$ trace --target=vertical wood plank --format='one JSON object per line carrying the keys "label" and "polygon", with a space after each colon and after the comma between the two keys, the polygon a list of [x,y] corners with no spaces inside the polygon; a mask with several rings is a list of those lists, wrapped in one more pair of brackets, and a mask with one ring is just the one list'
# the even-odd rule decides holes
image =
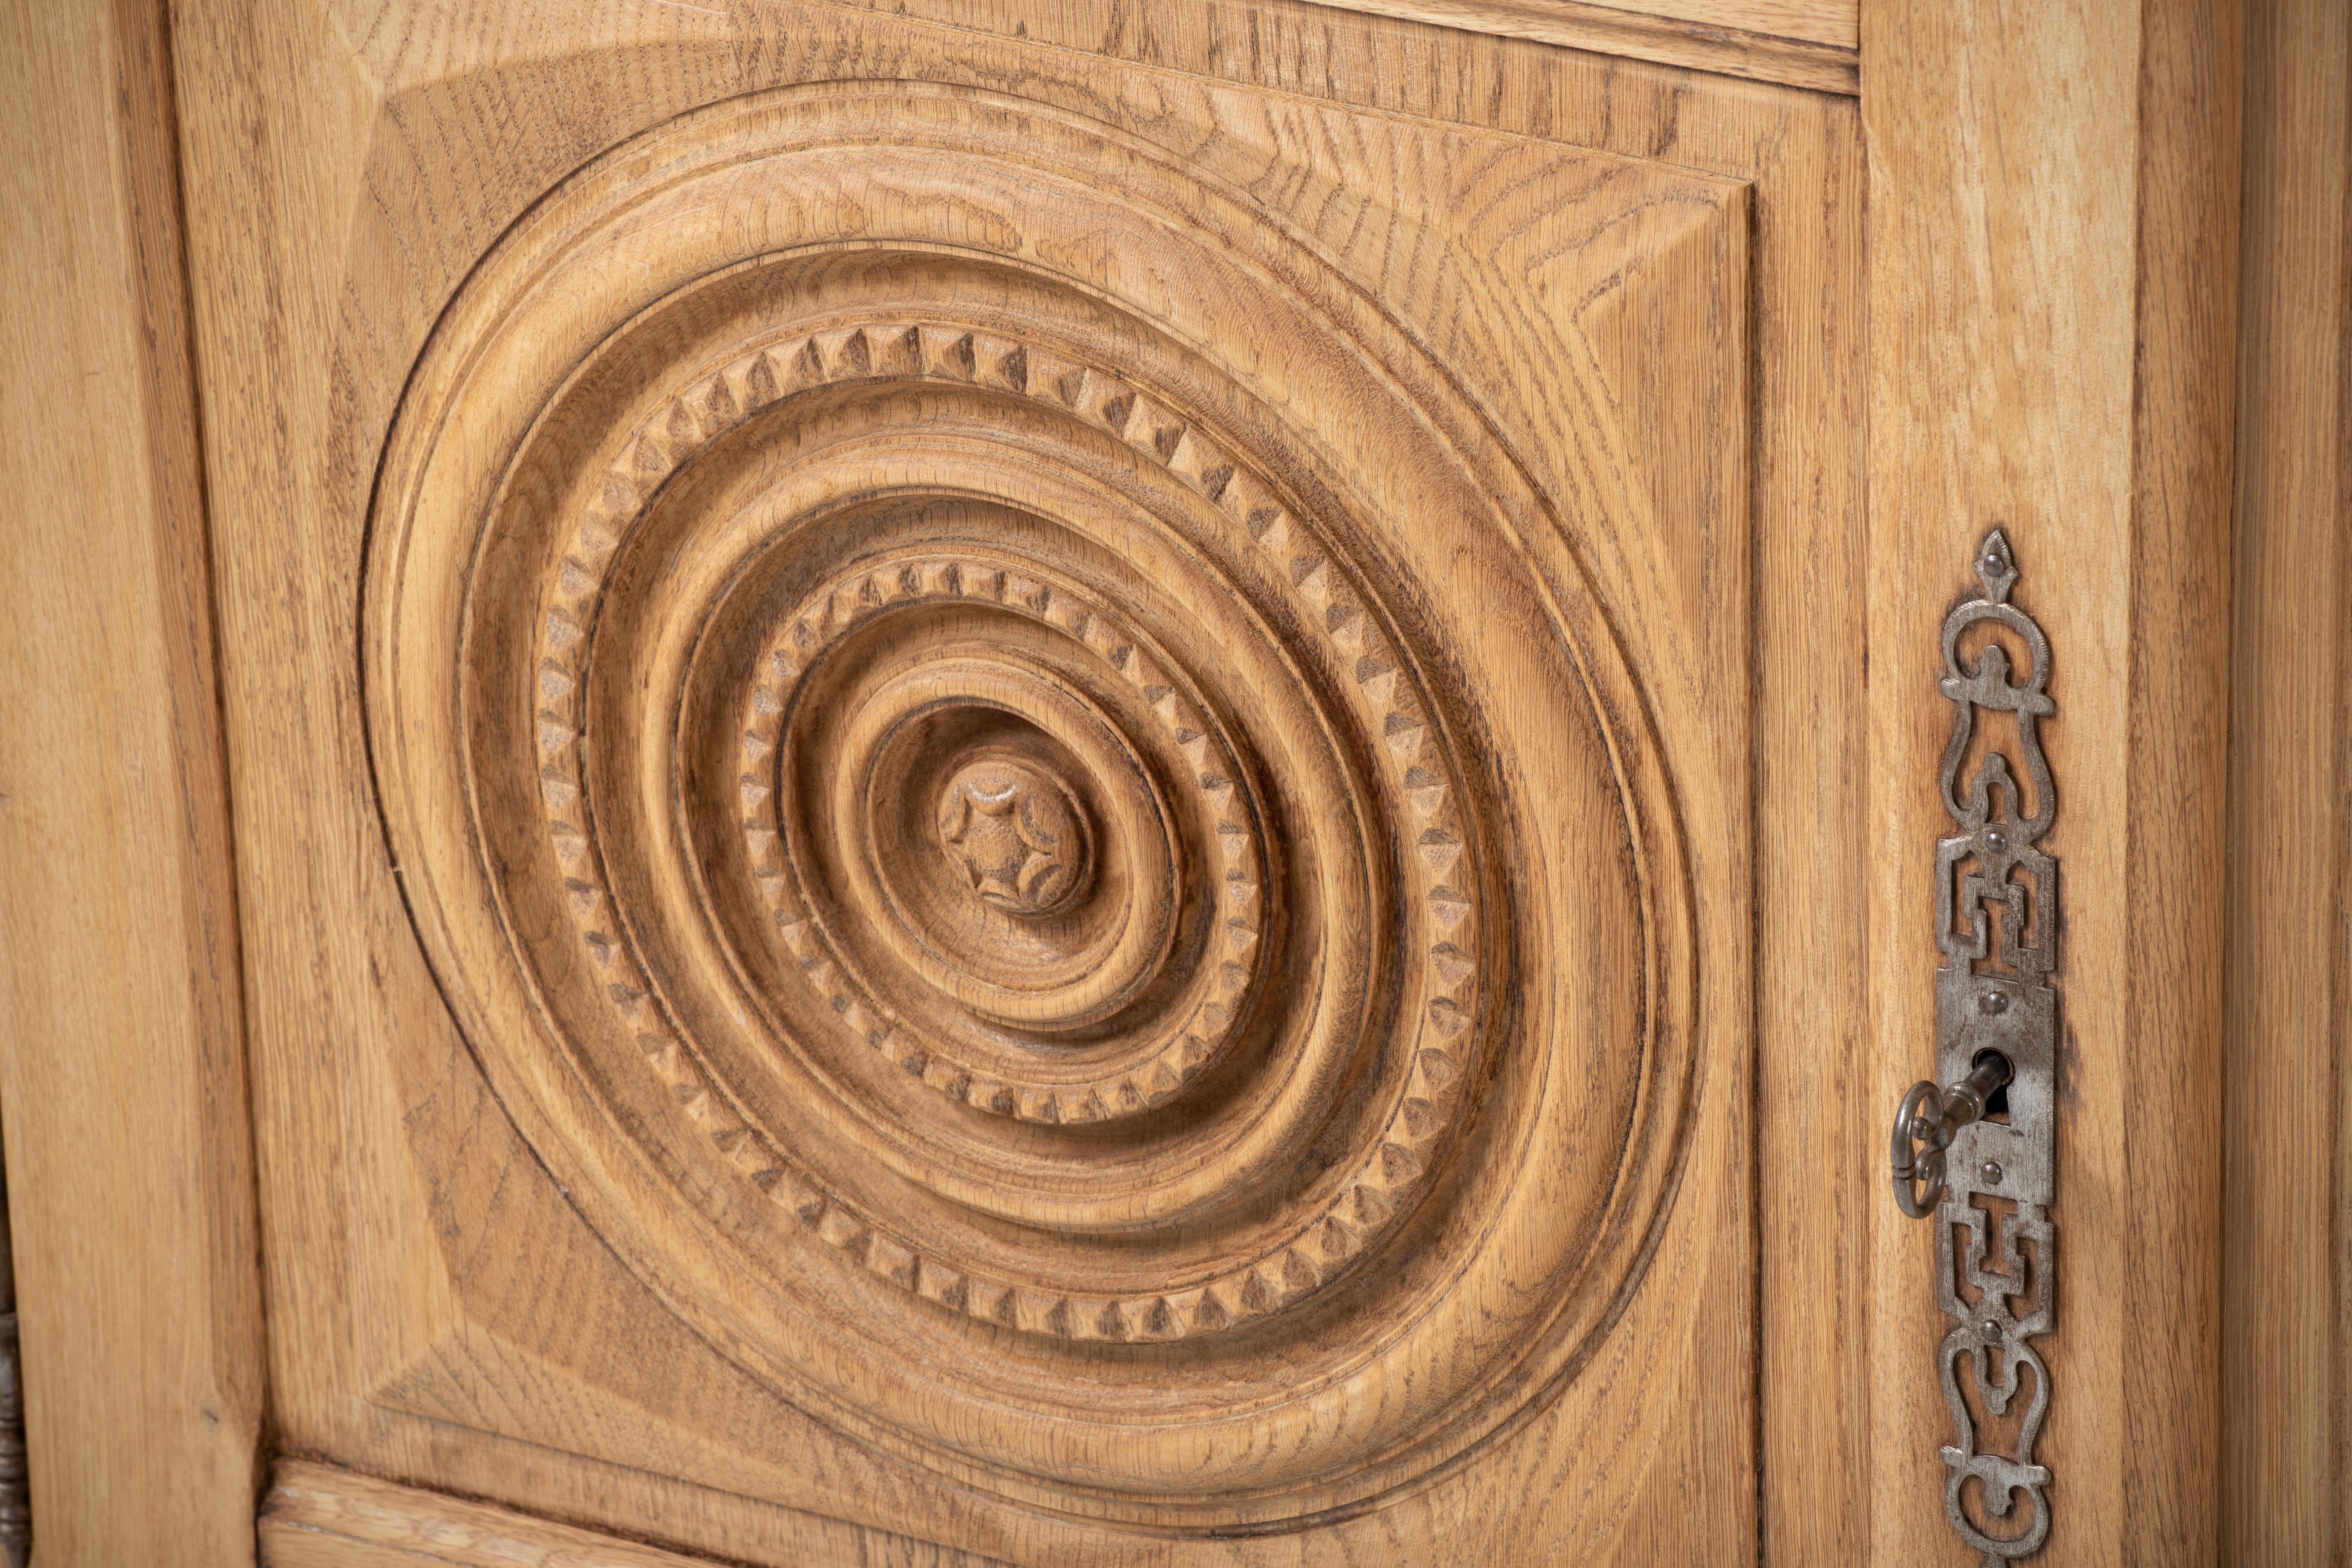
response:
{"label": "vertical wood plank", "polygon": [[1863,190],[1858,124],[1843,115],[1818,153],[1793,136],[1758,175],[1758,335],[1767,383],[1781,394],[1760,400],[1757,484],[1755,722],[1758,1271],[1762,1554],[1768,1564],[1858,1562],[1866,1536],[1872,1457],[1865,1303],[1853,1285],[1865,1271],[1874,1213],[1885,1192],[1864,994],[1866,880],[1863,856],[1841,850],[1864,819],[1866,798],[1863,617],[1865,536],[1858,310],[1864,247],[1842,241],[1860,227]]}
{"label": "vertical wood plank", "polygon": [[0,468],[14,506],[0,537],[0,665],[16,676],[0,717],[0,1083],[22,1322],[36,1552],[43,1566],[251,1563],[263,1378],[235,921],[184,284],[165,18],[160,3],[59,5],[14,0],[0,10],[0,114],[10,154],[0,162],[0,248],[8,309],[0,331]]}
{"label": "vertical wood plank", "polygon": [[[1864,114],[1871,168],[1871,973],[1880,1114],[1929,1062],[1933,1028],[1930,845],[1945,823],[1933,782],[1948,717],[1936,689],[1936,630],[1986,529],[2008,526],[2024,573],[2017,592],[2053,640],[2057,721],[2046,729],[2061,805],[2051,839],[2067,877],[2058,1146],[2058,1324],[2043,1345],[2054,1389],[2037,1457],[2057,1474],[2050,1559],[2086,1563],[2205,1561],[2215,1551],[2219,1337],[2221,899],[2229,596],[2228,492],[2235,300],[2238,40],[2236,8],[2161,1],[2043,7],[1874,0],[1863,8]],[[1877,1212],[1873,1283],[1874,1557],[1968,1562],[1943,1519],[1945,1409],[1934,1368],[1945,1321],[1933,1306],[1931,1237],[1886,1201]]]}
{"label": "vertical wood plank", "polygon": [[2123,1134],[2115,1193],[2129,1220],[2116,1277],[2123,1282],[2121,1424],[2071,1428],[2075,1451],[2125,1436],[2117,1540],[2127,1563],[2211,1561],[2219,1525],[2221,1045],[2226,924],[2221,889],[2226,863],[2231,553],[2242,95],[2241,5],[2165,2],[2142,5],[2137,252],[2127,750],[2123,753],[2126,862],[2111,906],[2122,924],[2127,1007],[2116,1058],[2124,1072],[2084,1082],[2111,1092]]}
{"label": "vertical wood plank", "polygon": [[2250,0],[2230,795],[2229,962],[2222,1294],[2222,1561],[2252,1565],[2342,1562],[2352,1548],[2347,1515],[2345,1259],[2348,1236],[2340,1162],[2345,1159],[2348,843],[2343,805],[2352,781],[2352,426],[2347,396],[2352,331],[2352,12],[2337,0]]}

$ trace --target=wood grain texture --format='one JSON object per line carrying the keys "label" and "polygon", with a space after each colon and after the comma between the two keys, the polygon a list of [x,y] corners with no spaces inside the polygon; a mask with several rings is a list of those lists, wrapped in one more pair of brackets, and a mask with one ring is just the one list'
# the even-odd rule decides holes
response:
{"label": "wood grain texture", "polygon": [[[1685,24],[1720,34],[1753,34],[1770,38],[1802,40],[1851,51],[1858,45],[1859,6],[1845,0],[1649,0],[1606,7],[1580,5],[1575,0],[1527,0],[1516,6],[1495,0],[1463,0],[1464,21],[1454,24],[1522,37],[1512,24],[1523,11],[1528,17],[1585,10],[1611,10],[1628,17],[1647,17]],[[1347,9],[1379,10],[1385,0],[1323,0]]]}
{"label": "wood grain texture", "polygon": [[[293,437],[250,426],[220,434],[233,644],[257,649],[232,679],[232,724],[263,758],[299,753],[320,764],[310,826],[257,851],[247,875],[267,984],[265,1146],[285,1150],[264,1200],[310,1251],[281,1286],[285,1407],[304,1445],[419,1479],[548,1493],[594,1471],[592,1461],[524,1467],[524,1441],[562,1439],[738,1490],[918,1521],[923,1532],[1037,1550],[1034,1525],[848,1450],[662,1324],[670,1315],[603,1251],[485,1095],[431,996],[383,866],[346,862],[322,879],[316,845],[365,843],[375,829],[352,773],[357,710],[348,665],[360,504],[399,382],[446,299],[485,248],[552,180],[627,132],[716,97],[798,80],[898,75],[1009,91],[1181,143],[1204,174],[1275,201],[1309,145],[1406,145],[1431,133],[1315,107],[1338,84],[1387,109],[1460,95],[1459,117],[1536,121],[1609,152],[1654,153],[1769,185],[1752,219],[1779,249],[1757,261],[1755,317],[1771,402],[1754,415],[1755,523],[1779,552],[1757,613],[1780,629],[1803,623],[1797,587],[1853,572],[1852,292],[1856,204],[1849,110],[1393,24],[1270,8],[1256,67],[1218,42],[1226,12],[1137,38],[1075,14],[967,8],[958,28],[835,12],[777,13],[752,29],[651,9],[592,48],[569,47],[543,12],[511,32],[436,34],[432,16],[198,17],[184,37],[190,75],[224,85],[191,120],[191,163],[218,182],[219,205],[198,204],[200,276],[224,279],[215,311],[225,409],[282,396],[310,423]],[[1684,363],[1689,289],[1723,290],[1706,244],[1665,244],[1638,289],[1594,292],[1580,323],[1605,381],[1648,421],[1614,482],[1687,517],[1709,516],[1708,468],[1671,456],[1712,416],[1652,366]],[[1748,1164],[1731,1094],[1748,1070],[1730,1049],[1711,1064],[1687,1180],[1649,1276],[1662,1294],[1707,1305],[1677,1352],[1650,1367],[1740,1364],[1751,1270],[1736,1173]],[[1649,1481],[1606,1525],[1612,1553],[1753,1537],[1750,1483],[1725,1481],[1754,1420],[1727,1381],[1635,1396],[1629,1359],[1580,1371],[1580,1384],[1619,1386],[1659,1416]],[[1644,671],[1670,669],[1664,628],[1748,593],[1693,594],[1717,548],[1702,531],[1643,540],[1684,598],[1627,622]],[[1526,450],[1565,451],[1518,344],[1464,356],[1481,400]],[[1474,1518],[1507,1541],[1490,1506],[1449,1490],[1368,1520],[1317,1550],[1395,1554],[1449,1521]],[[1398,217],[1331,208],[1322,241],[1415,310],[1415,284],[1372,261]],[[1092,28],[1090,46],[1186,63],[1118,67],[1000,37],[1017,26]],[[665,1539],[727,1541],[725,1506],[670,1490]],[[276,347],[247,353],[234,279],[268,279]],[[1808,748],[1850,743],[1852,730],[1805,725],[1821,701],[1775,694],[1772,716]],[[1530,1479],[1577,1434],[1547,1416],[1509,1448]],[[1244,68],[1314,99],[1220,98],[1218,85]],[[308,957],[268,933],[306,929],[367,933]],[[287,539],[266,526],[297,495],[302,513],[347,521]],[[1714,762],[1746,774],[1750,747],[1710,718]],[[1692,669],[1746,660],[1733,620]],[[1492,1494],[1546,1500],[1559,1527],[1556,1483],[1524,1480]],[[1651,570],[1616,542],[1592,554],[1605,573]],[[1277,1548],[1229,1542],[1199,1552],[1243,1560]],[[562,1310],[593,1290],[616,1317]],[[354,270],[313,276],[322,244]],[[237,173],[257,130],[276,152]],[[331,1298],[303,1289],[322,1277],[356,1281]],[[1812,813],[1822,791],[1809,778],[1791,802]],[[1637,1344],[1643,1330],[1629,1316],[1610,1343]],[[1452,342],[1444,316],[1422,317],[1433,342]],[[1504,151],[1465,142],[1457,168]],[[307,666],[258,650],[310,647]],[[1404,179],[1395,206],[1427,200]]]}
{"label": "wood grain texture", "polygon": [[2340,1562],[2352,1551],[2352,1510],[2347,1510],[2347,1346],[2346,1083],[2352,858],[2343,808],[2352,774],[2352,552],[2345,521],[2352,514],[2352,17],[2341,5],[2256,0],[2249,7],[2230,785],[2228,1014],[2222,1275],[2221,1561],[2246,1565]]}
{"label": "wood grain texture", "polygon": [[[2056,721],[2046,728],[2061,805],[2051,839],[2067,879],[2056,1205],[2062,1251],[2050,1416],[2037,1456],[2053,1470],[2053,1561],[2201,1562],[2215,1552],[2219,1333],[2221,899],[2152,891],[2221,886],[2237,145],[2235,13],[2210,6],[2115,5],[2064,11],[1881,4],[1864,8],[1864,108],[1872,163],[1872,997],[1879,1105],[1890,1108],[1925,1058],[1933,1026],[1926,856],[1937,829],[1933,636],[1981,532],[2006,526],[2055,653]],[[1932,1371],[1942,1321],[1931,1307],[1928,1237],[1880,1200],[1872,1352],[1880,1448],[1870,1521],[1874,1552],[1910,1557],[1933,1540],[1943,1562],[1967,1556],[1944,1524],[1937,1446],[1949,1423]]]}
{"label": "wood grain texture", "polygon": [[[257,1523],[262,1561],[268,1568],[410,1568],[425,1562],[464,1568],[694,1568],[712,1563],[478,1503],[403,1487],[317,1464],[286,1460],[277,1465]],[[802,1561],[856,1563],[862,1568],[988,1568],[989,1559],[868,1531],[841,1542],[842,1554],[806,1557]]]}
{"label": "wood grain texture", "polygon": [[1857,17],[1854,8],[1839,5],[1716,3],[1712,0],[1622,7],[1587,4],[1580,0],[1332,0],[1349,9],[1756,79],[1848,96],[1858,91]]}
{"label": "wood grain texture", "polygon": [[12,505],[0,538],[0,658],[13,687],[0,711],[0,1110],[5,1110],[38,1561],[47,1564],[248,1563],[263,1382],[249,1136],[246,1117],[236,933],[194,395],[189,362],[167,41],[162,5],[26,5],[0,12],[6,321],[0,330],[0,457]]}
{"label": "wood grain texture", "polygon": [[[1479,1391],[1551,1385],[1557,1368],[1509,1358],[1586,1356],[1592,1330],[1496,1269],[1531,1266],[1601,1313],[1633,1287],[1601,1243],[1646,1252],[1656,1192],[1683,1157],[1691,1001],[1738,1020],[1739,921],[1698,928],[1714,963],[1695,971],[1674,815],[1723,821],[1727,792],[1684,769],[1670,809],[1643,736],[1578,742],[1578,712],[1520,710],[1586,687],[1603,713],[1654,708],[1671,735],[1738,732],[1699,692],[1736,693],[1737,627],[1688,647],[1671,603],[1628,618],[1653,679],[1622,689],[1530,512],[1481,552],[1482,507],[1512,506],[1515,481],[1399,344],[1361,350],[1412,388],[1396,416],[1334,349],[1380,329],[1328,293],[1321,330],[1219,254],[1270,254],[1300,289],[1315,273],[1213,189],[1082,122],[972,94],[848,88],[718,106],[592,165],[478,269],[417,374],[383,473],[370,639],[375,753],[408,895],[470,1039],[583,1213],[707,1335],[870,1445],[994,1493],[1169,1529],[1348,1510],[1475,1448],[1518,1406]],[[1667,411],[1697,410],[1706,483],[1681,526],[1591,540],[1633,594],[1740,588],[1715,516],[1744,533],[1741,313],[1678,301],[1743,299],[1738,188],[1569,160],[1533,209],[1638,234],[1657,211],[1666,296],[1653,318],[1601,279],[1560,279],[1605,353],[1629,310],[1636,330],[1729,324],[1667,363],[1712,366],[1705,388],[1663,388]],[[1175,887],[1183,933],[1147,942],[1131,1007],[1118,961],[1001,1003],[1027,944],[1060,965],[1057,932],[949,923],[970,897],[889,841],[934,810],[935,776],[1028,735],[1141,903],[1108,929],[1149,931]],[[1117,300],[1154,300],[1165,331],[1232,360],[1221,333],[1290,346],[1253,370],[1286,423],[1270,423],[1240,384],[1048,282],[1047,257]],[[641,1159],[727,1196],[712,1221],[773,1233],[726,1243],[636,1171]],[[1603,484],[1572,515],[1619,510],[1612,432],[1591,426],[1549,446],[1590,456]],[[590,1078],[560,1079],[509,976],[519,963]],[[1626,831],[1622,894],[1589,864],[1564,881],[1539,843],[1604,844]],[[921,262],[992,205],[1003,261]],[[1631,1026],[1651,1031],[1609,1057],[1654,1079],[1551,1072]],[[745,245],[814,258],[690,292]],[[1492,1170],[1449,1148],[1461,1113],[1524,1161]],[[637,851],[706,835],[698,891]],[[1022,1065],[1056,1046],[1004,1031],[1093,1026],[1071,1068]],[[1472,669],[1499,723],[1433,680],[1429,648]],[[1513,683],[1564,626],[1581,676]],[[1271,1007],[1251,963],[1315,964]],[[1502,864],[1520,881],[1511,935],[1489,907]],[[1156,870],[1142,825],[1173,814],[1179,837]],[[501,885],[484,900],[466,881],[477,835]],[[1391,1226],[1412,1217],[1412,1268],[1382,1266]],[[1387,517],[1457,519],[1449,531],[1360,532]],[[724,933],[711,953],[656,931],[700,922]],[[463,746],[438,723],[457,660]],[[1515,825],[1496,784],[1559,815]],[[1548,584],[1555,608],[1511,607],[1514,580]],[[1413,417],[1451,428],[1456,457],[1426,451]],[[873,946],[900,917],[924,940],[903,954]],[[1150,1346],[1233,1333],[1240,1343],[1179,1356]],[[854,199],[807,199],[837,167],[856,180]],[[593,1093],[632,1134],[574,1121]],[[682,825],[626,820],[661,798],[684,807]],[[737,1280],[761,1257],[789,1260],[753,1292]],[[1558,948],[1587,955],[1575,981],[1539,962]],[[1402,973],[1364,937],[1400,934]],[[1575,1134],[1595,1114],[1629,1143]],[[1430,160],[1474,170],[1495,146]],[[1174,804],[1126,803],[1129,777]],[[726,190],[793,193],[764,210]],[[1631,783],[1583,773],[1605,752]],[[1291,430],[1335,444],[1329,468]],[[1741,1540],[1737,1510],[1701,1526]],[[925,196],[951,170],[957,205]],[[1466,728],[1485,771],[1453,755]]]}
{"label": "wood grain texture", "polygon": [[[635,1266],[853,1423],[960,1467],[1018,1461],[1021,1495],[1174,1525],[1196,1506],[1157,1496],[1184,1440],[1181,1493],[1320,1513],[1365,1494],[1320,1489],[1330,1444],[1363,1489],[1404,1485],[1516,1413],[1462,1401],[1529,1352],[1591,1332],[1488,1277],[1487,1250],[1566,1279],[1618,1266],[1547,1247],[1587,1233],[1579,1189],[1607,1193],[1632,1247],[1650,1230],[1643,1167],[1672,1153],[1688,1056],[1680,860],[1642,735],[1609,737],[1628,782],[1591,793],[1575,712],[1532,710],[1513,679],[1548,657],[1518,627],[1568,628],[1604,713],[1633,710],[1576,605],[1507,609],[1514,581],[1553,579],[1533,529],[1480,516],[1514,481],[1458,435],[1459,489],[1413,422],[1472,428],[1433,384],[1386,400],[1328,350],[1373,328],[1292,316],[1282,297],[1192,247],[1265,253],[1279,241],[1144,152],[1013,102],[900,87],[803,92],[689,116],[582,173],[478,268],[411,383],[381,484],[367,599],[371,723],[393,844],[436,970],[502,1093],[561,1125],[517,973],[648,1153],[767,1197],[713,1219],[763,1227],[756,1256],[815,1252],[773,1278],[779,1317],[740,1316],[740,1259],[698,1279],[693,1226],[670,1196],[640,1212],[603,1154],[544,1156]],[[1631,1146],[1591,1171],[1549,1140],[1587,1115],[1507,1044],[1521,1029],[1558,1058],[1646,1016],[1641,1079],[1584,1067],[1580,1092]],[[1612,168],[1607,193],[1687,221],[1700,299],[1739,294],[1737,189],[1647,188]],[[1280,416],[1261,413],[1235,378],[1061,290],[1045,256],[1116,300],[1148,300],[1205,362],[1224,331],[1292,346],[1255,369]],[[1068,884],[1045,890],[971,862],[975,787],[1022,817],[1000,836]],[[1627,835],[1632,882],[1581,869],[1563,903],[1536,842],[1549,830],[1575,846]],[[1015,241],[986,263],[922,258],[987,207]],[[1571,1025],[1541,999],[1555,952],[1582,953],[1596,991]],[[1549,1180],[1533,1194],[1459,1148],[1469,1118]],[[1738,405],[1667,388],[1669,405],[1727,409],[1700,446],[1738,475]],[[1424,1277],[1398,1328],[1388,1284],[1406,1237]],[[1621,1015],[1606,976],[1637,974],[1646,947],[1661,983]],[[782,250],[812,256],[707,289],[693,281]],[[1738,384],[1736,336],[1682,357]],[[1082,1450],[1092,1491],[1054,1493],[1038,1481]],[[1509,862],[1522,889],[1507,914],[1542,945],[1517,952],[1496,868]],[[1501,787],[1551,801],[1549,824],[1516,825]],[[1670,329],[1724,318],[1672,293],[1657,313]],[[1475,700],[1434,672],[1442,657],[1473,672]],[[1415,1390],[1394,1430],[1380,1407],[1396,1384]]]}

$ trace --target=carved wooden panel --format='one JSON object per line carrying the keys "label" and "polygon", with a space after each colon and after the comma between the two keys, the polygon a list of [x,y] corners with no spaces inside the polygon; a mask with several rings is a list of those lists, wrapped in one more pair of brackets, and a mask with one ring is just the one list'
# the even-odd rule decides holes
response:
{"label": "carved wooden panel", "polygon": [[1544,500],[1429,356],[1283,229],[1142,142],[998,95],[852,85],[730,101],[646,132],[570,179],[485,259],[437,331],[401,408],[379,489],[365,617],[371,735],[391,838],[436,975],[500,1095],[541,1120],[535,1144],[592,1226],[697,1329],[863,1438],[1025,1501],[1153,1523],[1281,1520],[1360,1503],[1439,1467],[1510,1420],[1604,1331],[1654,1228],[1677,1151],[1693,1058],[1688,875],[1647,713],[1581,572],[1551,542]]}
{"label": "carved wooden panel", "polygon": [[1291,1561],[1323,1551],[1748,1549],[1755,1538],[1749,1059],[1749,187],[1719,174],[814,7],[731,34],[731,68],[685,40],[604,42],[572,25],[434,40],[417,15],[344,16],[299,47],[369,62],[358,110],[310,105],[356,197],[255,270],[320,300],[315,336],[291,351],[237,337],[215,363],[294,366],[279,504],[227,522],[233,745],[299,758],[290,835],[251,832],[247,904],[319,951],[257,951],[256,1043],[280,1415],[296,1451],[735,1559],[834,1560],[841,1520],[1014,1559]]}

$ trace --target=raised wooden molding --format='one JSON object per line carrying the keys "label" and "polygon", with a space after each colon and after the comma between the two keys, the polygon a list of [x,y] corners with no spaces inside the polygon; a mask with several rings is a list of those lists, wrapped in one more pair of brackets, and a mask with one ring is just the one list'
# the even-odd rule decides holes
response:
{"label": "raised wooden molding", "polygon": [[[285,1460],[278,1465],[257,1523],[263,1568],[415,1568],[421,1563],[457,1568],[717,1568],[715,1563],[498,1508],[312,1463]],[[801,1561],[815,1568],[884,1561],[908,1568],[987,1568],[991,1559],[909,1539],[870,1532],[842,1555],[804,1548]]]}
{"label": "raised wooden molding", "polygon": [[266,1568],[401,1568],[423,1563],[455,1564],[464,1568],[709,1568],[709,1562],[572,1528],[499,1508],[425,1491],[320,1465],[288,1460],[278,1465],[258,1519],[260,1558]]}
{"label": "raised wooden molding", "polygon": [[1644,6],[1607,6],[1570,0],[1318,0],[1337,7],[1727,74],[1837,94],[1858,92],[1858,15],[1853,5],[1800,0],[1679,0]]}
{"label": "raised wooden molding", "polygon": [[10,0],[0,10],[0,487],[9,498],[0,544],[0,1110],[5,1110],[37,1559],[47,1568],[250,1563],[263,1403],[262,1332],[235,912],[204,504],[189,348],[167,23],[161,0],[63,5]]}
{"label": "raised wooden molding", "polygon": [[1811,41],[1851,50],[1858,47],[1860,6],[1852,0],[1652,0],[1616,7],[1633,13],[1648,14],[1711,27]]}

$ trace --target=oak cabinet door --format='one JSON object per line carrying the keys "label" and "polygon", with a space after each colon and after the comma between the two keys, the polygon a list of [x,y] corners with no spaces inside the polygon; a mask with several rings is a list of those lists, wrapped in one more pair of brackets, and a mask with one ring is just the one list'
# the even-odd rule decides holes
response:
{"label": "oak cabinet door", "polygon": [[[849,1561],[887,1539],[1030,1562],[1739,1558],[1757,1540],[1752,688],[1759,518],[1797,570],[1807,534],[1845,535],[1853,495],[1852,114],[1848,103],[1633,65],[1562,64],[1559,89],[1623,118],[1584,145],[1030,40],[1031,6],[950,28],[841,8],[194,6],[181,24],[194,316],[207,413],[254,1085],[274,1408],[289,1453],[733,1560]],[[1859,624],[1853,603],[1771,628],[1785,659]],[[1759,225],[1758,181],[1812,216]],[[1854,686],[1833,672],[1813,699],[1851,718]]]}
{"label": "oak cabinet door", "polygon": [[[121,0],[101,6],[0,0],[0,1102],[26,1441],[14,1446],[0,1344],[0,1542],[51,1568],[934,1563],[1959,1563],[1946,1508],[2014,1542],[2046,1517],[1952,1481],[1956,1437],[2049,1468],[2047,1561],[2315,1562],[2344,1542],[2343,1098],[2345,680],[2346,12],[2329,0]],[[1890,1200],[1887,1117],[1933,1058],[1947,621],[1996,528],[2051,649],[2047,752],[2066,889],[2050,1093],[2066,1274],[2030,1395],[1997,1410],[1951,1357],[1990,1348],[1937,1279],[1950,1245]]]}

